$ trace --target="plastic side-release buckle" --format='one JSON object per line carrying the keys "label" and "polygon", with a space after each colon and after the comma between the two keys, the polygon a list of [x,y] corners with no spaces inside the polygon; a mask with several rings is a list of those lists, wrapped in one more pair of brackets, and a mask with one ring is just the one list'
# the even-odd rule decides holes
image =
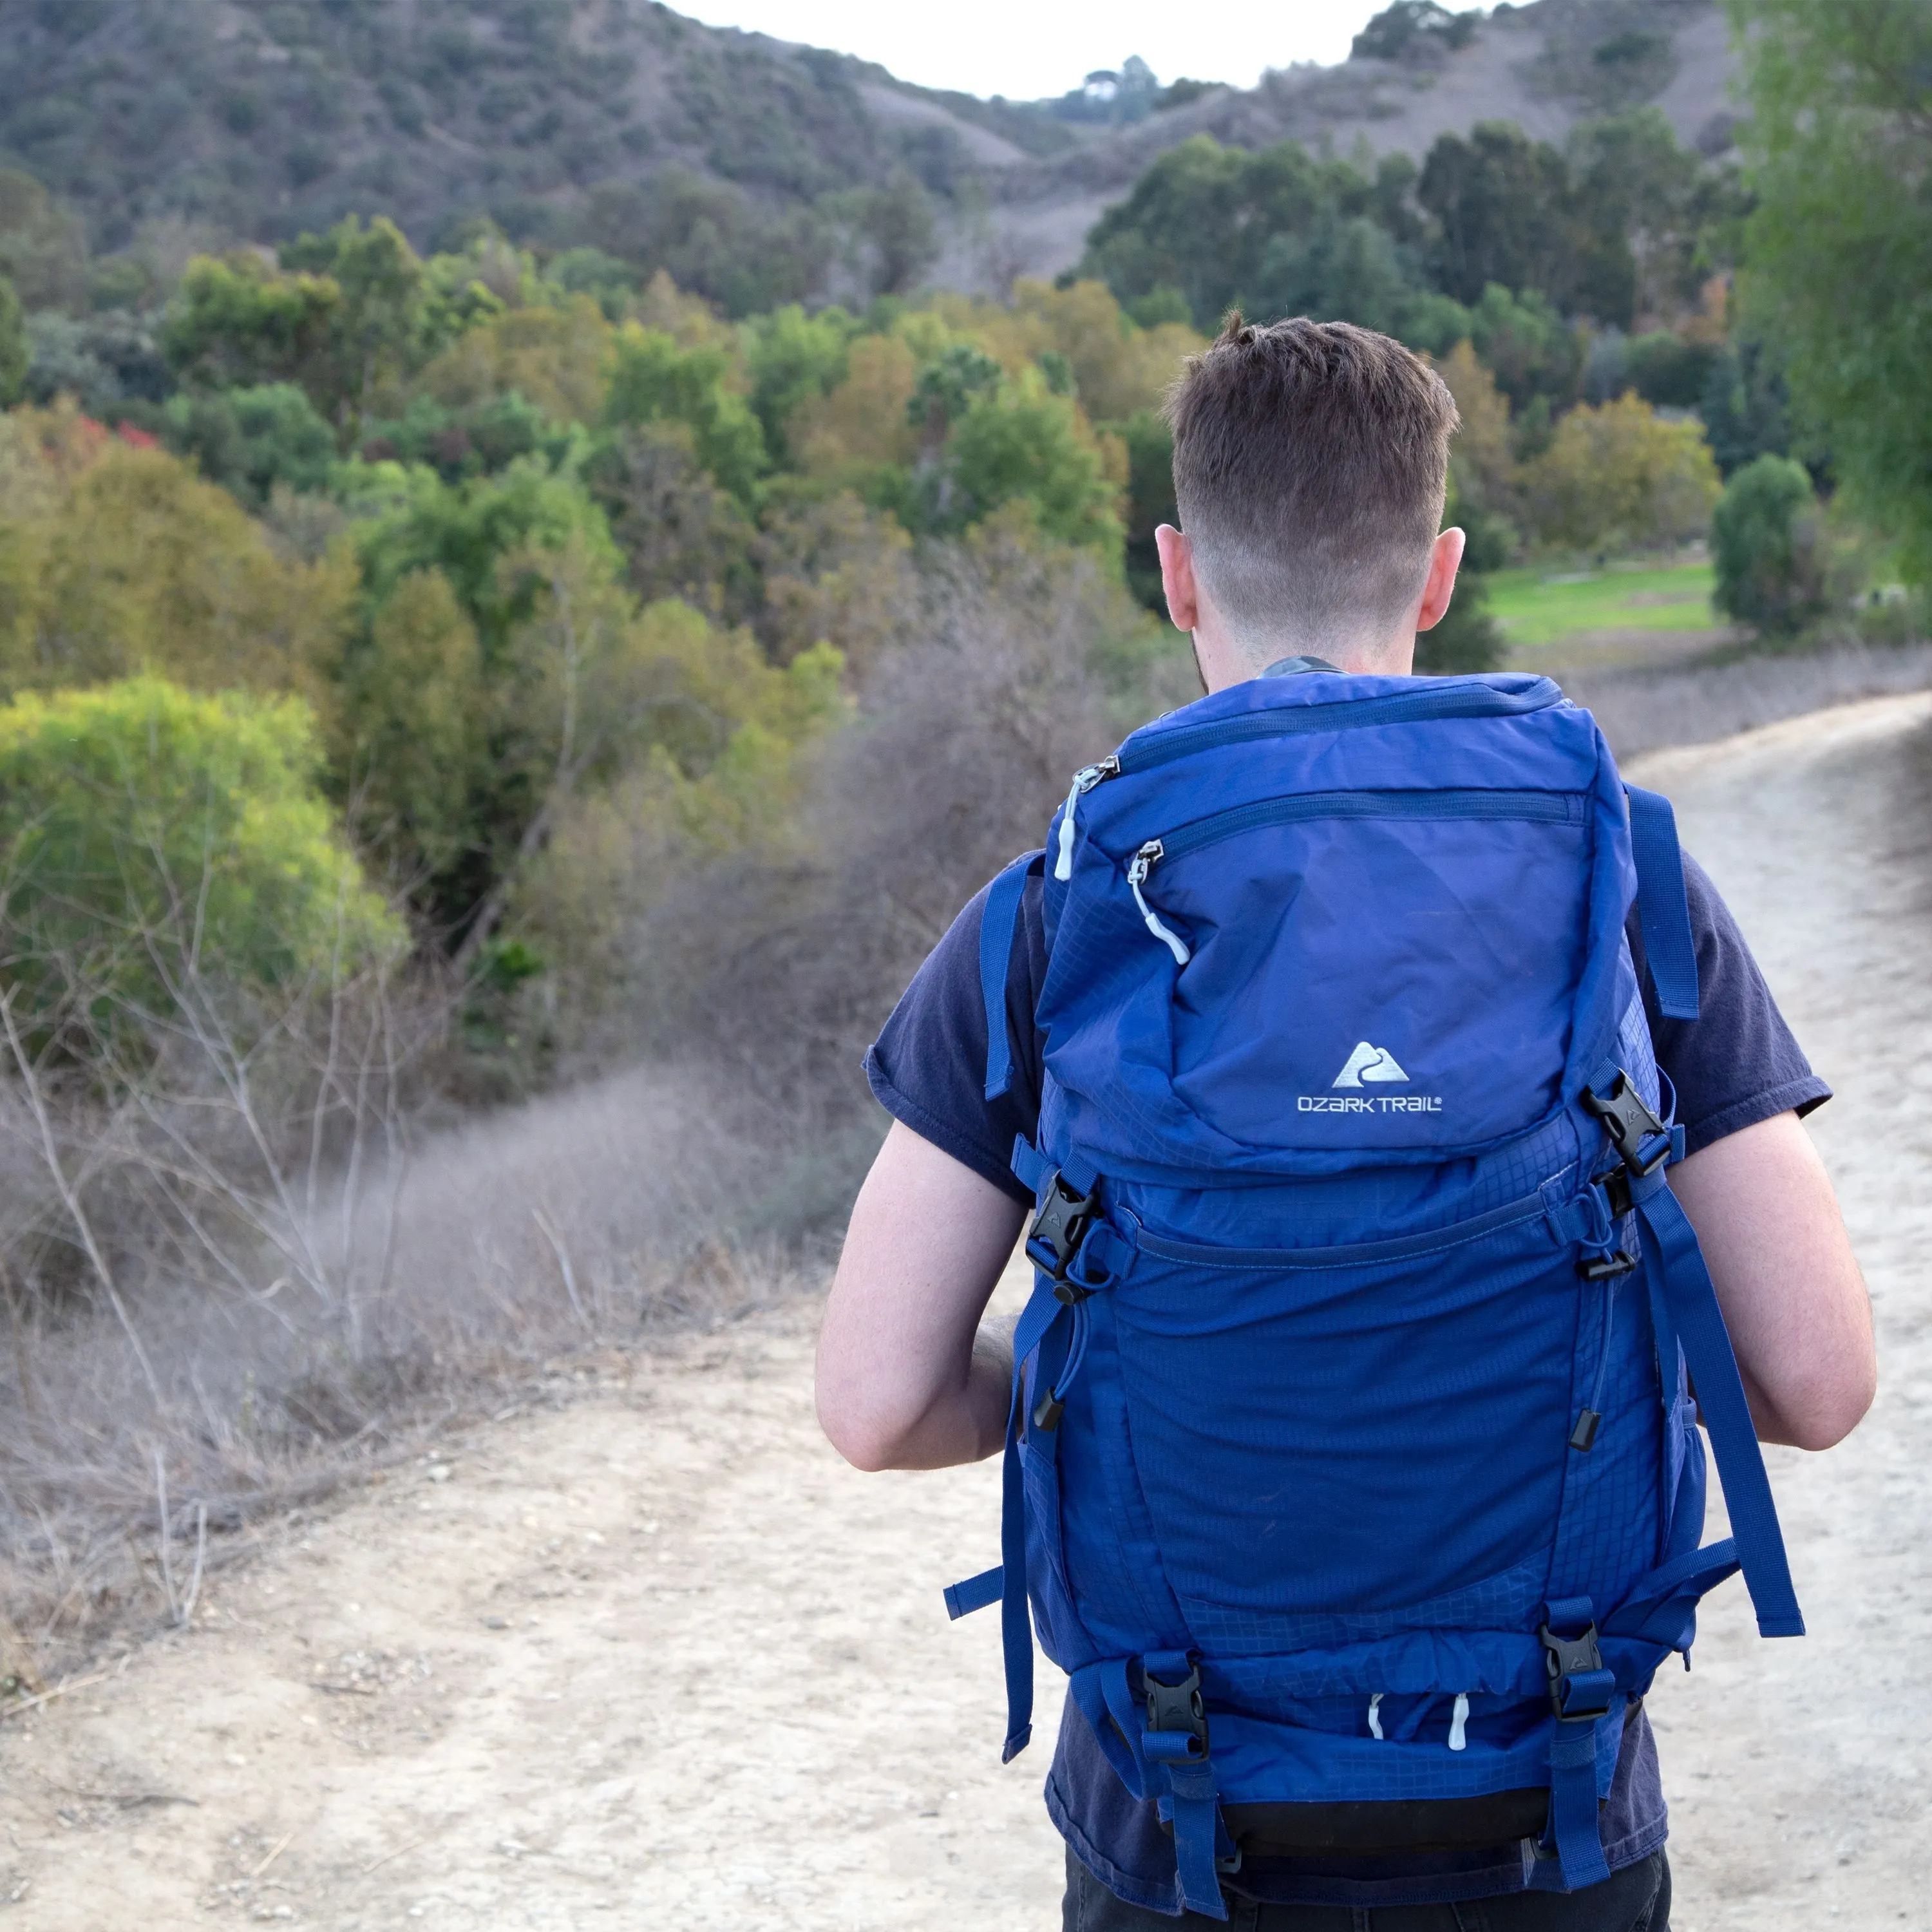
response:
{"label": "plastic side-release buckle", "polygon": [[1538,1634],[1545,1651],[1552,1711],[1561,1722],[1593,1720],[1609,1714],[1615,1691],[1614,1675],[1603,1665],[1596,1624],[1591,1622],[1580,1637],[1570,1639],[1554,1634],[1546,1622]]}
{"label": "plastic side-release buckle", "polygon": [[1198,1666],[1191,1666],[1186,1678],[1177,1682],[1164,1682],[1143,1669],[1146,1694],[1147,1730],[1150,1734],[1165,1734],[1173,1741],[1168,1750],[1195,1759],[1204,1759],[1209,1755],[1209,1736]]}
{"label": "plastic side-release buckle", "polygon": [[1068,1306],[1086,1298],[1090,1291],[1066,1280],[1066,1274],[1097,1211],[1097,1190],[1084,1193],[1077,1192],[1056,1168],[1046,1180],[1041,1202],[1030,1227],[1024,1250],[1029,1259],[1054,1280],[1054,1296]]}
{"label": "plastic side-release buckle", "polygon": [[1584,1106],[1601,1122],[1610,1139],[1630,1172],[1639,1178],[1647,1177],[1668,1160],[1672,1150],[1672,1138],[1659,1116],[1650,1108],[1623,1069],[1618,1068],[1607,1095],[1586,1087],[1580,1096]]}

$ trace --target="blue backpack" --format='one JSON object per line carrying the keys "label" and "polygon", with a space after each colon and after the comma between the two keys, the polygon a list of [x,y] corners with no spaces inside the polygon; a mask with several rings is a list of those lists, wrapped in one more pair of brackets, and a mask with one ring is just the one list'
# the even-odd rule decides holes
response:
{"label": "blue backpack", "polygon": [[[1045,1054],[1037,1144],[1017,1143],[1012,1165],[1037,1200],[1027,1246],[1036,1286],[1017,1327],[1000,1566],[946,1592],[952,1615],[1002,1603],[1010,1759],[1030,1738],[1033,1624],[1122,1783],[1172,1828],[1182,1906],[1225,1918],[1220,1878],[1250,1858],[1521,1844],[1532,1888],[1569,1892],[1608,1876],[1598,1828],[1628,1710],[1672,1652],[1688,1654],[1701,1596],[1742,1568],[1764,1635],[1803,1630],[1739,1373],[1697,1241],[1665,1178],[1684,1141],[1657,1069],[1624,926],[1634,902],[1660,1010],[1694,1019],[1697,975],[1674,821],[1666,800],[1623,784],[1594,720],[1540,677],[1393,678],[1316,674],[1245,682],[1147,726],[1077,778],[1043,852],[1017,860],[990,888],[982,931],[990,1099],[1010,1083],[1006,982],[1022,891],[1041,873],[1048,960],[1036,1012]],[[1722,1477],[1735,1536],[1704,1548],[1700,1403]]]}

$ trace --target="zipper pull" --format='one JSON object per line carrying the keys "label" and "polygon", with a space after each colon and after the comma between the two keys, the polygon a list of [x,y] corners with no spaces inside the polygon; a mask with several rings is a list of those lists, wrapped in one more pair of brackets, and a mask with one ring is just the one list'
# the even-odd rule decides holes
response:
{"label": "zipper pull", "polygon": [[1074,775],[1061,819],[1054,878],[1063,882],[1071,878],[1077,807],[1079,799],[1098,783],[1120,774],[1118,758],[1112,754],[1083,768]]}
{"label": "zipper pull", "polygon": [[1466,1693],[1458,1693],[1453,1708],[1451,1724],[1448,1740],[1448,1748],[1453,1751],[1461,1751],[1466,1748],[1466,1726],[1469,1712],[1469,1700]]}
{"label": "zipper pull", "polygon": [[1189,948],[1180,938],[1167,926],[1148,904],[1142,888],[1152,867],[1165,854],[1162,842],[1157,839],[1145,842],[1128,865],[1126,878],[1148,929],[1168,947],[1178,965],[1185,966],[1191,957]]}

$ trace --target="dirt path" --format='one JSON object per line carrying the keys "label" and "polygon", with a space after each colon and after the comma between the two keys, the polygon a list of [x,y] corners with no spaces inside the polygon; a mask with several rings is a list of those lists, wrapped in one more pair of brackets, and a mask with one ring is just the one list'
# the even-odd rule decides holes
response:
{"label": "dirt path", "polygon": [[[997,1472],[863,1478],[844,1470],[816,1436],[808,1391],[812,1311],[801,1308],[649,1358],[600,1364],[561,1406],[504,1419],[282,1538],[208,1594],[191,1631],[153,1644],[120,1672],[0,1731],[0,1925],[56,1932],[280,1922],[327,1927],[788,1928],[860,1932],[1042,1932],[1058,1924],[1058,1846],[1037,1802],[1044,1748],[1002,1772],[997,1628],[988,1617],[946,1626],[938,1588],[992,1558]],[[1932,1134],[1927,838],[1900,814],[1907,734],[1932,716],[1932,698],[1883,699],[1644,764],[1641,774],[1676,797],[1686,836],[1732,900],[1808,1048],[1841,1094],[1817,1124],[1879,1302],[1887,1376],[1878,1412],[1850,1446],[1828,1458],[1773,1459],[1813,1636],[1802,1644],[1757,1645],[1734,1586],[1708,1614],[1694,1673],[1659,1685],[1684,1931],[1932,1925],[1920,1864],[1932,1833],[1932,1417],[1927,1157]],[[1059,1686],[1044,1670],[1040,1729],[1050,1737]]]}

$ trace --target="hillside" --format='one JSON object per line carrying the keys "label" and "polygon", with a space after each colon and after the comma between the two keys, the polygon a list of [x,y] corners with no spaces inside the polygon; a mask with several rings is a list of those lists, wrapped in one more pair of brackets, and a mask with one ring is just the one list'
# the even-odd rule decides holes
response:
{"label": "hillside", "polygon": [[1727,90],[1733,68],[1724,12],[1714,0],[1536,0],[1526,6],[1502,5],[1453,32],[1385,37],[1385,56],[1356,56],[1336,67],[1304,64],[1269,73],[1254,90],[1216,88],[1188,104],[1105,134],[1063,154],[1008,165],[991,176],[998,205],[986,226],[990,239],[956,232],[940,278],[968,284],[1013,274],[1054,274],[1078,257],[1083,237],[1106,206],[1121,199],[1158,154],[1198,134],[1251,149],[1292,137],[1316,152],[1401,152],[1419,160],[1438,136],[1490,118],[1516,122],[1534,136],[1558,142],[1580,119],[1647,103],[1661,110],[1680,140],[1714,154],[1731,146],[1733,116]]}
{"label": "hillside", "polygon": [[486,210],[524,227],[597,182],[642,181],[671,164],[782,201],[883,182],[906,164],[943,195],[962,172],[1024,162],[1027,143],[1048,148],[1074,137],[1047,118],[962,100],[961,112],[856,59],[698,25],[647,0],[46,0],[0,8],[0,154],[27,168],[83,211],[98,248],[124,247],[143,224],[171,217],[265,239],[320,226],[350,209],[393,212],[420,241],[451,216]]}
{"label": "hillside", "polygon": [[1123,125],[1058,118],[1052,104],[992,102],[912,87],[855,58],[699,25],[648,0],[26,0],[0,10],[0,161],[26,167],[81,212],[96,250],[286,237],[352,211],[392,212],[422,244],[464,216],[488,212],[519,236],[611,243],[651,218],[636,191],[670,169],[725,196],[683,218],[728,224],[736,190],[769,214],[803,209],[831,194],[917,179],[939,214],[938,280],[958,287],[1003,286],[1015,273],[1054,274],[1076,259],[1085,230],[1161,152],[1198,133],[1250,147],[1294,136],[1314,147],[1422,153],[1438,134],[1497,117],[1556,138],[1582,116],[1648,100],[1707,152],[1727,144],[1726,29],[1716,0],[1539,0],[1453,25],[1390,8],[1347,63],[1271,71],[1255,90],[1216,88]]}

